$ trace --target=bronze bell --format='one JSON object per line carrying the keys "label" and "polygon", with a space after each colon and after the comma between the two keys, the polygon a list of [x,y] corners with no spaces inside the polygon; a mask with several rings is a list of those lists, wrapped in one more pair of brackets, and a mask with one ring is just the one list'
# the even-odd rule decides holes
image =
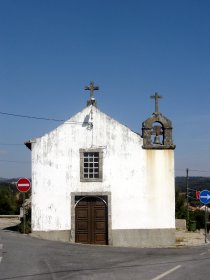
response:
{"label": "bronze bell", "polygon": [[155,144],[160,145],[161,143],[159,135],[157,135],[154,137],[154,141],[153,144]]}

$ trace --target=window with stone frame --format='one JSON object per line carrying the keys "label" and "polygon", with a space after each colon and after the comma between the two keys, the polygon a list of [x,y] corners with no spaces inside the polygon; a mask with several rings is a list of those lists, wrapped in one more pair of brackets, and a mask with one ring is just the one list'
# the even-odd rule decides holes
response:
{"label": "window with stone frame", "polygon": [[93,182],[102,181],[102,154],[103,154],[101,149],[80,149],[80,181],[87,182]]}

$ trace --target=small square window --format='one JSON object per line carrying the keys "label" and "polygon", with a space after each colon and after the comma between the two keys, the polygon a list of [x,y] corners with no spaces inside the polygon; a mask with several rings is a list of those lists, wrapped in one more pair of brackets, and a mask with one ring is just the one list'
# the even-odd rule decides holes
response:
{"label": "small square window", "polygon": [[93,152],[94,151],[83,150],[85,149],[80,149],[80,177],[81,181],[87,182],[90,181],[92,182],[97,181],[102,181],[102,154],[103,154],[101,149],[97,149]]}

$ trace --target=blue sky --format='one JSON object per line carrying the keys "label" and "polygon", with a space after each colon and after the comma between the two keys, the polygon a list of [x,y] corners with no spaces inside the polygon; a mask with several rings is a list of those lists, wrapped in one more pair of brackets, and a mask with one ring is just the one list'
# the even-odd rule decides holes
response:
{"label": "blue sky", "polygon": [[140,132],[142,122],[154,112],[154,101],[148,98],[157,91],[163,96],[159,105],[159,110],[173,122],[173,139],[177,147],[175,151],[175,166],[176,174],[185,176],[186,168],[199,171],[190,171],[189,176],[210,176],[210,53],[210,0],[204,0],[93,0],[0,0],[0,128],[0,177],[31,177],[30,159],[31,153],[23,144],[26,140],[38,137],[50,131],[60,124],[56,122],[15,117],[1,114],[3,112],[15,114],[60,119],[67,119],[79,111],[85,106],[88,94],[83,88],[93,80],[101,89],[96,94],[99,109],[135,131]]}

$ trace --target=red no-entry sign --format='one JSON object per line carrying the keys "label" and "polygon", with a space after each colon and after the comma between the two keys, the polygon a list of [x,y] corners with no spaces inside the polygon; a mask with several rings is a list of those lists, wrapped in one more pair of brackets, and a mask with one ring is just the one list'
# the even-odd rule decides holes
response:
{"label": "red no-entry sign", "polygon": [[31,185],[29,180],[26,178],[21,178],[17,181],[16,185],[17,189],[21,192],[26,192],[30,189]]}

